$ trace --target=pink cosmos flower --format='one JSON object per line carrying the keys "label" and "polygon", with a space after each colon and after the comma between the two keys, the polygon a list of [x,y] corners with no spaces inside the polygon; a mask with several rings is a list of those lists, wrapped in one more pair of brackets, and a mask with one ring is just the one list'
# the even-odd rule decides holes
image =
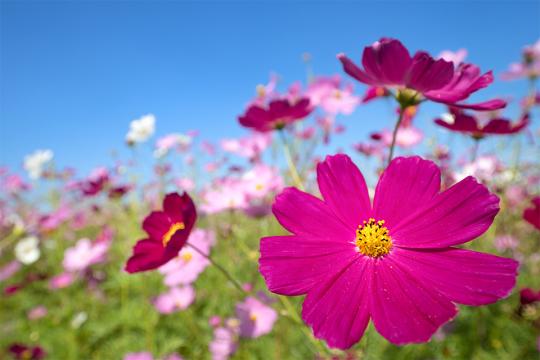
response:
{"label": "pink cosmos flower", "polygon": [[278,170],[275,168],[262,164],[258,164],[242,175],[243,188],[245,193],[249,199],[261,199],[265,197],[269,194],[281,190],[284,182]]}
{"label": "pink cosmos flower", "polygon": [[45,306],[41,305],[39,305],[29,310],[27,314],[29,320],[37,320],[42,318],[46,316],[48,312],[47,308]]}
{"label": "pink cosmos flower", "polygon": [[129,353],[124,356],[123,360],[153,360],[153,357],[151,353],[147,352],[139,352],[135,353]]}
{"label": "pink cosmos flower", "polygon": [[49,287],[52,289],[59,289],[64,288],[72,284],[75,279],[75,275],[69,272],[65,272],[63,273],[53,277],[49,282]]}
{"label": "pink cosmos flower", "polygon": [[[194,282],[210,263],[208,259],[191,247],[184,247],[179,251],[178,256],[159,268],[159,271],[165,276],[164,283],[168,286],[187,285]],[[209,255],[211,246],[215,243],[215,236],[212,231],[199,229],[195,229],[188,238],[188,242],[201,250],[204,254]]]}
{"label": "pink cosmos flower", "polygon": [[535,44],[526,46],[523,50],[522,57],[522,61],[510,64],[508,70],[501,75],[502,80],[513,80],[517,79],[524,78],[534,79],[540,76],[540,38]]}
{"label": "pink cosmos flower", "polygon": [[260,132],[268,132],[274,130],[279,130],[284,128],[289,125],[306,117],[311,113],[313,109],[308,98],[301,98],[296,101],[292,101],[286,98],[271,100],[268,106],[262,106],[257,104],[249,106],[244,115],[238,117],[238,121],[242,126],[253,129]]}
{"label": "pink cosmos flower", "polygon": [[173,133],[160,138],[156,142],[154,153],[154,157],[161,158],[167,155],[170,151],[174,150],[185,151],[191,145],[192,139],[191,137],[186,135],[177,133]]}
{"label": "pink cosmos flower", "polygon": [[499,251],[514,250],[518,247],[519,242],[516,238],[510,235],[499,235],[501,236],[497,236],[494,240],[495,248]]}
{"label": "pink cosmos flower", "polygon": [[450,113],[433,120],[436,124],[452,131],[464,133],[476,139],[481,139],[488,135],[508,135],[517,133],[523,130],[529,123],[529,114],[525,114],[515,123],[508,119],[500,117],[497,117],[484,121],[480,118],[464,112],[458,109],[453,108],[449,108]]}
{"label": "pink cosmos flower", "polygon": [[247,136],[237,139],[223,139],[221,142],[221,146],[223,150],[252,160],[258,160],[265,149],[271,145],[272,141],[272,135],[269,133],[265,133],[253,132]]}
{"label": "pink cosmos flower", "polygon": [[52,212],[48,214],[42,216],[39,220],[39,226],[41,231],[45,232],[52,231],[59,227],[63,223],[68,220],[71,215],[71,208],[66,204],[61,204],[59,208]]}
{"label": "pink cosmos flower", "polygon": [[29,184],[25,183],[21,176],[16,174],[12,174],[5,177],[2,181],[2,187],[5,192],[9,194],[16,195],[20,195],[21,192],[26,191],[31,189],[31,186]]}
{"label": "pink cosmos flower", "polygon": [[445,50],[440,53],[438,57],[438,58],[443,59],[446,61],[451,62],[453,63],[455,67],[457,67],[462,63],[463,63],[468,54],[467,50],[462,48],[454,52],[449,50]]}
{"label": "pink cosmos flower", "polygon": [[537,196],[532,199],[532,207],[525,209],[523,213],[523,218],[537,229],[540,230],[540,196]]}
{"label": "pink cosmos flower", "polygon": [[209,345],[209,349],[212,356],[212,360],[225,360],[229,358],[236,351],[237,347],[236,331],[234,328],[226,326],[228,327],[218,327],[214,329],[213,338]]}
{"label": "pink cosmos flower", "polygon": [[92,243],[92,241],[86,238],[84,238],[79,240],[75,246],[67,249],[66,250],[64,255],[63,266],[66,271],[71,272],[83,271],[90,266],[104,261],[110,245],[108,241],[104,241]]}
{"label": "pink cosmos flower", "polygon": [[154,305],[159,312],[165,314],[169,314],[178,311],[185,310],[191,305],[195,298],[195,293],[194,289],[190,286],[185,286],[183,287],[176,287],[170,288],[168,292],[160,295],[155,299]]}
{"label": "pink cosmos flower", "polygon": [[339,75],[331,77],[318,77],[309,85],[304,95],[310,99],[310,103],[314,106],[317,106],[327,113],[333,115],[340,114],[350,115],[360,103],[360,99],[353,94],[353,88],[350,84],[342,88],[341,85],[341,79]]}
{"label": "pink cosmos flower", "polygon": [[177,179],[175,181],[176,186],[181,190],[185,192],[190,192],[194,190],[195,188],[195,184],[193,180],[189,178],[185,177]]}
{"label": "pink cosmos flower", "polygon": [[277,312],[271,307],[265,304],[253,297],[248,297],[241,303],[236,306],[236,312],[237,316],[240,321],[240,336],[244,337],[255,338],[269,333],[272,329],[274,324],[277,319]]}
{"label": "pink cosmos flower", "polygon": [[[411,125],[406,127],[400,126],[396,135],[396,145],[403,148],[408,148],[413,147],[417,145],[422,141],[424,136],[421,130]],[[380,132],[372,135],[372,138],[379,140],[387,147],[391,146],[393,131],[385,129]]]}
{"label": "pink cosmos flower", "polygon": [[456,303],[471,305],[488,304],[508,295],[515,283],[518,263],[514,260],[455,247],[479,237],[488,229],[499,209],[499,199],[471,176],[440,193],[440,169],[432,162],[416,157],[394,159],[380,177],[372,205],[365,181],[360,171],[346,155],[328,156],[317,168],[317,180],[323,200],[293,188],[286,188],[276,199],[272,209],[278,221],[294,235],[261,238],[260,270],[269,289],[274,293],[290,296],[306,294],[301,317],[312,327],[316,337],[326,340],[329,346],[344,349],[349,348],[361,338],[370,319],[379,333],[394,344],[426,342],[442,324],[457,315]]}
{"label": "pink cosmos flower", "polygon": [[22,266],[20,262],[14,260],[1,267],[0,270],[0,282],[10,278],[11,277],[19,271]]}
{"label": "pink cosmos flower", "polygon": [[479,110],[493,110],[505,107],[507,103],[499,98],[480,103],[466,104],[460,102],[466,99],[473,93],[489,85],[494,80],[491,71],[481,75],[478,67],[472,64],[462,64],[454,69],[454,64],[443,59],[435,60],[428,53],[421,51],[417,52],[412,58],[407,50],[397,39],[383,38],[371,46],[365,47],[363,53],[362,60],[363,70],[343,54],[339,54],[338,58],[342,63],[345,72],[357,80],[370,86],[390,88],[397,88],[396,98],[404,108],[411,105],[417,105],[423,98],[457,107]]}
{"label": "pink cosmos flower", "polygon": [[249,204],[248,199],[243,188],[243,182],[231,177],[226,177],[215,182],[213,186],[202,193],[202,202],[200,209],[207,214],[212,214],[221,212],[227,210],[238,209],[242,210],[247,208]]}

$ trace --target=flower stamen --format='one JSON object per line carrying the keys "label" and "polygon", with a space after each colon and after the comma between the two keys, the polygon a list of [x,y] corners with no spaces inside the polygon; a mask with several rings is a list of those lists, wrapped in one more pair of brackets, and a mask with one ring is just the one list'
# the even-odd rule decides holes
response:
{"label": "flower stamen", "polygon": [[373,217],[367,221],[363,221],[363,224],[358,226],[356,233],[356,239],[355,243],[359,252],[370,257],[377,258],[388,254],[392,246],[392,240],[389,234],[388,228],[384,225],[385,221],[383,220],[376,221]]}

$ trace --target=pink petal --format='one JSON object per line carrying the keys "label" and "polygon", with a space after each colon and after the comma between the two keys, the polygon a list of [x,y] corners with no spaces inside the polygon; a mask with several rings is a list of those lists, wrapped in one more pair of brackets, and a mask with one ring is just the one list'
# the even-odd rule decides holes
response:
{"label": "pink petal", "polygon": [[344,71],[349,75],[357,80],[361,82],[369,85],[376,86],[381,84],[381,82],[374,80],[370,77],[347,57],[343,54],[338,54],[338,58],[342,64]]}
{"label": "pink petal", "polygon": [[306,236],[276,236],[261,238],[259,266],[260,270],[270,291],[279,294],[293,296],[307,293],[312,287],[327,278],[338,272],[348,264],[352,258],[358,256],[352,243],[346,239],[340,242],[333,240],[323,240]]}
{"label": "pink petal", "polygon": [[516,281],[518,262],[512,259],[504,258],[488,254],[463,249],[451,248],[431,250],[416,250],[399,248],[392,251],[392,257],[410,271],[423,280],[426,284],[430,284],[454,302],[476,306],[492,303],[508,295],[514,286]]}
{"label": "pink petal", "polygon": [[373,260],[373,275],[371,293],[371,314],[375,327],[379,333],[394,344],[416,343],[428,341],[438,328],[456,315],[457,309],[448,299],[432,287],[421,283],[417,277],[412,274],[404,267],[394,260],[392,256],[388,256],[381,260]]}
{"label": "pink petal", "polygon": [[348,226],[336,217],[328,205],[324,202],[310,194],[300,191],[295,188],[286,188],[282,193],[277,196],[272,208],[274,214],[281,225],[289,231],[298,235],[308,235],[318,239],[333,239],[338,242],[355,239],[355,229]]}
{"label": "pink petal", "polygon": [[357,256],[354,261],[332,277],[328,278],[326,282],[320,284],[311,290],[306,297],[303,305],[302,314],[304,321],[312,327],[315,336],[325,340],[329,346],[346,350],[360,340],[368,324],[371,292],[370,288],[371,282],[370,260],[365,257]]}
{"label": "pink petal", "polygon": [[371,204],[366,183],[360,171],[347,155],[339,154],[340,155],[327,156],[324,162],[318,164],[317,169],[317,179],[320,191],[325,201],[335,214],[343,220],[347,225],[354,229],[365,220],[371,216]]}
{"label": "pink petal", "polygon": [[418,210],[413,212],[391,229],[391,235],[395,245],[402,247],[421,248],[443,248],[464,243],[474,239],[482,234],[488,229],[499,210],[499,198],[493,194],[483,185],[479,183],[472,177],[468,177],[424,203],[419,202],[417,206]]}
{"label": "pink petal", "polygon": [[440,189],[440,170],[433,162],[421,159],[420,157],[398,157],[392,161],[388,167],[381,176],[377,185],[375,193],[373,210],[376,220],[384,220],[391,231],[391,236],[393,236],[393,226],[397,225],[404,218],[418,208],[419,205],[425,203],[436,195]]}

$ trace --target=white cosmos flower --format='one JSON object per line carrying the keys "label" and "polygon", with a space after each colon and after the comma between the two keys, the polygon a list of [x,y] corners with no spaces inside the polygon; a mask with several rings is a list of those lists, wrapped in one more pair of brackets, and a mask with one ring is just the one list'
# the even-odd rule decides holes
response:
{"label": "white cosmos flower", "polygon": [[40,251],[38,245],[39,242],[36,236],[29,236],[19,241],[15,247],[15,256],[21,263],[26,264],[31,264],[38,260],[40,256]]}
{"label": "white cosmos flower", "polygon": [[156,119],[153,114],[148,114],[138,119],[134,120],[130,123],[130,127],[129,131],[126,136],[126,141],[130,144],[140,143],[144,142],[154,134],[155,128],[155,123]]}
{"label": "white cosmos flower", "polygon": [[52,160],[54,155],[51,150],[38,150],[33,153],[24,157],[24,168],[28,173],[30,178],[35,179],[40,178],[43,172],[44,166]]}

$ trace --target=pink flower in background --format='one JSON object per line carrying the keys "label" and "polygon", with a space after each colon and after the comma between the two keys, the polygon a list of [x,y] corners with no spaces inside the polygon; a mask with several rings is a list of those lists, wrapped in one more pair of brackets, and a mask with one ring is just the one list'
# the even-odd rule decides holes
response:
{"label": "pink flower in background", "polygon": [[64,254],[63,266],[66,271],[71,272],[83,271],[90,266],[104,261],[110,245],[109,241],[93,242],[86,238],[84,238],[79,240],[75,246],[67,249]]}
{"label": "pink flower in background", "polygon": [[509,185],[505,190],[505,195],[506,199],[511,206],[515,206],[525,201],[527,195],[527,191],[526,190],[523,186],[519,185]]}
{"label": "pink flower in background", "polygon": [[496,156],[492,155],[483,155],[485,156],[480,156],[475,160],[473,162],[467,163],[461,166],[461,171],[454,174],[455,180],[461,180],[469,176],[473,176],[484,182],[492,181],[493,177],[501,171],[501,165],[500,161]]}
{"label": "pink flower in background", "polygon": [[1,267],[0,270],[0,282],[10,278],[19,271],[22,266],[20,262],[14,260]]}
{"label": "pink flower in background", "polygon": [[[177,254],[179,255],[158,269],[165,277],[164,282],[167,286],[186,285],[194,282],[210,263],[207,258],[191,247],[185,247]],[[213,231],[209,230],[195,229],[190,235],[188,242],[207,255],[209,255],[211,246],[215,244],[215,235]]]}
{"label": "pink flower in background", "polygon": [[245,193],[250,199],[260,199],[278,191],[280,191],[283,186],[283,180],[278,169],[262,164],[257,164],[251,169],[243,174],[242,178],[243,186],[242,186]]}
{"label": "pink flower in background", "polygon": [[272,142],[272,137],[271,133],[265,133],[253,132],[247,136],[237,139],[223,139],[221,142],[221,146],[223,150],[249,159],[259,159],[264,150],[270,146]]}
{"label": "pink flower in background", "polygon": [[540,290],[536,291],[530,288],[525,288],[520,290],[520,303],[523,305],[534,304],[532,303],[540,302]]}
{"label": "pink flower in background", "polygon": [[278,78],[277,74],[271,73],[269,81],[267,84],[260,84],[256,86],[257,96],[249,104],[257,104],[262,106],[270,100],[278,96],[276,89]]}
{"label": "pink flower in background", "polygon": [[212,360],[225,360],[229,358],[236,351],[237,347],[237,330],[234,328],[226,326],[228,327],[219,327],[215,328],[213,334],[213,338],[209,345],[209,349],[212,356]]}
{"label": "pink flower in background", "polygon": [[165,157],[168,153],[174,150],[183,151],[188,149],[192,142],[192,138],[186,135],[177,133],[172,133],[174,134],[169,134],[158,139],[156,142],[154,153],[154,157],[159,158]]}
{"label": "pink flower in background", "polygon": [[21,176],[16,174],[12,174],[5,177],[2,181],[2,190],[9,194],[15,195],[19,195],[20,193],[31,189],[31,186],[24,181]]}
{"label": "pink flower in background", "polygon": [[149,352],[139,352],[135,353],[129,353],[124,356],[123,360],[153,360],[153,357],[151,353]]}
{"label": "pink flower in background", "polygon": [[243,187],[243,181],[230,177],[221,179],[215,182],[212,187],[202,192],[202,202],[200,209],[207,214],[213,214],[228,210],[237,209],[242,210],[248,207],[248,200]]}
{"label": "pink flower in background", "polygon": [[69,272],[65,272],[63,273],[53,277],[49,282],[49,288],[54,289],[59,289],[67,287],[72,284],[75,279],[75,275]]}
{"label": "pink flower in background", "polygon": [[353,148],[357,151],[366,156],[377,156],[382,157],[383,155],[384,150],[379,144],[371,143],[358,143],[353,145]]}
{"label": "pink flower in background", "polygon": [[236,309],[236,313],[240,323],[239,334],[243,337],[255,338],[269,333],[272,329],[274,324],[277,319],[277,312],[271,307],[265,304],[253,297],[248,297],[241,303],[237,304]]}
{"label": "pink flower in background", "polygon": [[290,296],[307,294],[303,304],[302,317],[312,328],[316,337],[326,340],[329,346],[346,349],[360,340],[370,319],[379,333],[394,344],[427,342],[438,328],[458,314],[455,303],[477,306],[492,303],[508,295],[515,284],[518,265],[516,261],[456,247],[480,236],[488,229],[499,210],[499,199],[470,176],[440,193],[440,169],[432,162],[416,157],[394,159],[380,177],[372,205],[364,178],[347,155],[327,156],[317,167],[317,180],[323,200],[293,188],[286,188],[276,199],[272,209],[278,221],[294,235],[261,238],[260,271],[272,293]]}
{"label": "pink flower in background", "polygon": [[244,115],[239,116],[238,121],[243,126],[261,132],[267,132],[282,129],[289,125],[306,117],[311,113],[313,109],[308,98],[301,98],[296,101],[291,101],[287,99],[278,99],[270,101],[269,106],[253,105],[249,106]]}
{"label": "pink flower in background", "polygon": [[302,130],[298,131],[294,134],[298,139],[307,140],[308,140],[312,139],[315,135],[316,129],[312,126],[310,126]]}
{"label": "pink flower in background", "polygon": [[449,108],[450,113],[446,114],[434,120],[434,122],[438,125],[453,131],[464,133],[476,139],[480,139],[488,135],[508,135],[517,133],[523,130],[529,123],[529,114],[523,114],[518,121],[514,123],[510,120],[505,118],[497,117],[484,121],[480,118],[464,112],[458,109],[453,108]]}
{"label": "pink flower in background", "polygon": [[334,115],[341,113],[341,114],[350,115],[360,103],[360,99],[353,94],[353,88],[350,84],[342,88],[341,85],[341,78],[338,74],[332,77],[318,77],[311,83],[309,85],[304,95],[308,97],[312,106],[317,106],[327,113]]}
{"label": "pink flower in background", "polygon": [[47,354],[43,348],[39,346],[32,346],[18,343],[14,343],[9,347],[9,351],[15,359],[26,360],[39,360],[45,358]]}
{"label": "pink flower in background", "polygon": [[523,218],[537,229],[540,230],[540,196],[537,196],[532,199],[532,207],[530,207],[524,210],[523,214]]}
{"label": "pink flower in background", "polygon": [[189,178],[185,177],[174,180],[176,181],[174,182],[179,189],[179,190],[184,191],[190,192],[194,190],[195,188],[195,184],[193,180]]}
{"label": "pink flower in background", "polygon": [[190,286],[185,286],[181,287],[174,287],[170,288],[168,292],[160,295],[155,299],[154,305],[159,312],[165,314],[169,314],[174,312],[181,311],[187,309],[191,305],[195,298],[195,293],[194,289]]}
{"label": "pink flower in background", "polygon": [[494,244],[496,249],[501,252],[508,250],[515,250],[519,244],[519,241],[514,237],[510,235],[499,235],[501,236],[497,236],[494,240]]}
{"label": "pink flower in background", "polygon": [[48,312],[47,308],[45,306],[41,305],[39,305],[29,310],[27,314],[29,320],[37,320],[42,318],[46,316]]}
{"label": "pink flower in background", "polygon": [[[401,126],[398,130],[396,137],[396,145],[403,148],[409,148],[418,145],[423,139],[423,132],[419,129],[412,126],[405,127]],[[391,146],[393,131],[385,129],[380,132],[372,135],[373,139],[379,140],[387,147]]]}
{"label": "pink flower in background", "polygon": [[456,68],[461,64],[465,62],[464,61],[468,54],[467,50],[462,48],[454,52],[449,50],[445,50],[441,52],[438,56],[439,59],[444,59],[445,61],[452,62]]}
{"label": "pink flower in background", "polygon": [[70,207],[66,204],[61,204],[58,209],[48,214],[42,216],[39,220],[39,226],[41,231],[44,232],[53,231],[61,225],[67,220],[69,219],[72,213]]}
{"label": "pink flower in background", "polygon": [[424,98],[437,102],[458,107],[479,110],[496,110],[506,106],[506,102],[500,99],[495,99],[481,103],[465,104],[460,101],[466,100],[472,93],[491,84],[494,77],[490,71],[481,75],[478,67],[472,64],[462,64],[454,69],[453,63],[441,59],[435,60],[428,53],[421,51],[417,52],[412,58],[407,50],[397,39],[383,38],[369,46],[364,48],[362,59],[363,70],[343,54],[339,54],[338,58],[342,63],[345,72],[357,80],[370,86],[390,88],[398,88],[396,96],[403,107],[417,104]]}
{"label": "pink flower in background", "polygon": [[326,145],[330,142],[330,138],[332,134],[337,134],[341,133],[345,131],[344,126],[336,125],[334,117],[330,116],[325,116],[317,119],[317,125],[322,129],[323,135],[323,141]]}
{"label": "pink flower in background", "polygon": [[540,38],[535,44],[526,46],[523,50],[522,62],[517,63],[513,63],[509,65],[509,69],[500,76],[504,80],[514,80],[524,78],[535,79],[540,76]]}
{"label": "pink flower in background", "polygon": [[201,148],[207,155],[212,156],[216,155],[216,146],[213,144],[207,141],[202,141],[201,144]]}

